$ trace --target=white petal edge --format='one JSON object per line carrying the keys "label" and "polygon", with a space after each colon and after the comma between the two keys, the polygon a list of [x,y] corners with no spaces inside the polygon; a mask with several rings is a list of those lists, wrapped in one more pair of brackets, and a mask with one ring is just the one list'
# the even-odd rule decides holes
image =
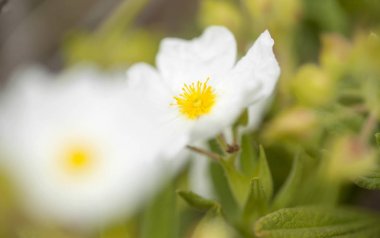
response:
{"label": "white petal edge", "polygon": [[[234,79],[241,87],[242,93],[246,95],[247,105],[263,98],[269,97],[273,92],[279,76],[280,74],[280,68],[273,52],[274,41],[271,36],[268,30],[265,30],[258,38],[243,58],[241,58],[233,69]],[[257,88],[258,83],[262,89],[258,92],[252,94],[251,90]]]}
{"label": "white petal edge", "polygon": [[182,88],[185,83],[189,83],[210,78],[210,80],[217,80],[232,68],[236,60],[236,42],[234,36],[227,28],[219,26],[211,26],[206,29],[200,37],[189,40],[185,40],[174,38],[166,38],[162,40],[156,60],[157,67],[163,78],[172,88],[176,93]]}

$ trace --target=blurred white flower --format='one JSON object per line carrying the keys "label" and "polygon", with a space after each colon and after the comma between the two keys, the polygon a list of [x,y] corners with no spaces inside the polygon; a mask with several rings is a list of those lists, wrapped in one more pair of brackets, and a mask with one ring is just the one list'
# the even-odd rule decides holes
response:
{"label": "blurred white flower", "polygon": [[146,64],[138,64],[131,67],[127,74],[130,87],[135,91],[139,91],[144,99],[156,105],[156,116],[169,128],[176,128],[175,133],[190,133],[191,142],[207,139],[219,133],[232,124],[245,108],[258,103],[267,98],[272,94],[280,72],[279,67],[272,50],[273,40],[267,30],[261,34],[245,56],[235,64],[236,58],[236,43],[234,37],[226,28],[214,26],[206,29],[202,36],[189,41],[171,38],[167,38],[162,41],[156,61],[157,65],[157,70]]}
{"label": "blurred white flower", "polygon": [[39,68],[33,68],[16,73],[4,92],[0,102],[0,144],[9,159],[4,161],[15,177],[23,199],[32,215],[43,221],[84,228],[100,226],[126,215],[131,215],[138,207],[160,184],[162,176],[160,172],[164,166],[156,159],[160,156],[167,156],[177,150],[174,145],[168,149],[162,148],[168,144],[164,135],[151,132],[154,128],[153,118],[141,111],[136,101],[136,95],[125,91],[124,76],[103,74],[91,68],[78,68],[59,75],[51,75]]}

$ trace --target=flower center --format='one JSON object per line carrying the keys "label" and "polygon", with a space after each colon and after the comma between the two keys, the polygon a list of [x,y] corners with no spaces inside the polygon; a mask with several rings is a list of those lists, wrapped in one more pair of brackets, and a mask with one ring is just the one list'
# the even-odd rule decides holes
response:
{"label": "flower center", "polygon": [[208,85],[208,79],[204,82],[197,81],[197,84],[193,83],[189,85],[185,83],[180,95],[174,97],[175,101],[174,105],[178,106],[180,113],[187,117],[189,119],[194,120],[205,114],[209,113],[215,104],[216,95],[212,87]]}
{"label": "flower center", "polygon": [[63,158],[63,162],[64,170],[66,173],[73,174],[77,175],[84,174],[90,170],[94,162],[94,156],[91,149],[85,146],[81,145],[74,145],[76,146],[69,147],[64,151]]}

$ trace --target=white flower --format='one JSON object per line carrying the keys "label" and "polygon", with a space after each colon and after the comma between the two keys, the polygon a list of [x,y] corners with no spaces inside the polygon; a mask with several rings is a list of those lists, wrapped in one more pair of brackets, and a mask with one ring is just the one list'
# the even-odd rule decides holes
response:
{"label": "white flower", "polygon": [[[164,135],[150,135],[154,126],[153,119],[142,113],[135,101],[137,96],[126,92],[124,80],[112,79],[113,75],[106,75],[89,68],[72,70],[61,75],[50,75],[43,70],[35,68],[16,74],[4,94],[0,106],[0,145],[7,154],[9,159],[5,161],[5,165],[13,174],[22,193],[22,197],[32,215],[45,222],[61,223],[66,226],[73,226],[81,228],[89,228],[99,226],[125,215],[130,215],[159,185],[162,177],[160,173],[162,164],[158,164],[157,157],[170,154],[170,151],[166,151],[161,147],[168,144]],[[174,153],[175,148],[168,148]]]}
{"label": "white flower", "polygon": [[204,140],[216,135],[232,124],[245,108],[269,97],[273,91],[280,72],[279,67],[272,50],[273,41],[268,31],[262,33],[246,55],[235,64],[236,58],[236,45],[234,37],[226,28],[213,26],[206,29],[202,36],[189,41],[171,38],[164,39],[161,43],[159,52],[156,60],[157,70],[146,64],[138,64],[131,67],[127,74],[129,85],[134,91],[139,91],[143,100],[154,104],[156,108],[156,117],[160,119],[166,128],[176,128],[175,133],[184,134],[189,133],[192,141]]}

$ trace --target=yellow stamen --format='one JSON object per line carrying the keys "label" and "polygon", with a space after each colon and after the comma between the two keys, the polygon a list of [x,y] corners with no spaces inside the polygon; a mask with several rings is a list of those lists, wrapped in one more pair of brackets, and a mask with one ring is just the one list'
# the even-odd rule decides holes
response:
{"label": "yellow stamen", "polygon": [[82,174],[86,173],[93,164],[94,160],[92,152],[93,151],[84,146],[75,146],[69,148],[64,151],[64,158],[63,156],[64,167],[65,171],[70,173],[73,174]]}
{"label": "yellow stamen", "polygon": [[204,82],[197,81],[197,84],[193,83],[189,85],[185,83],[182,89],[183,92],[178,96],[173,97],[177,101],[173,105],[178,106],[180,113],[187,117],[189,119],[194,120],[198,118],[203,115],[208,114],[212,109],[215,104],[216,95],[212,87],[207,84],[209,79]]}

